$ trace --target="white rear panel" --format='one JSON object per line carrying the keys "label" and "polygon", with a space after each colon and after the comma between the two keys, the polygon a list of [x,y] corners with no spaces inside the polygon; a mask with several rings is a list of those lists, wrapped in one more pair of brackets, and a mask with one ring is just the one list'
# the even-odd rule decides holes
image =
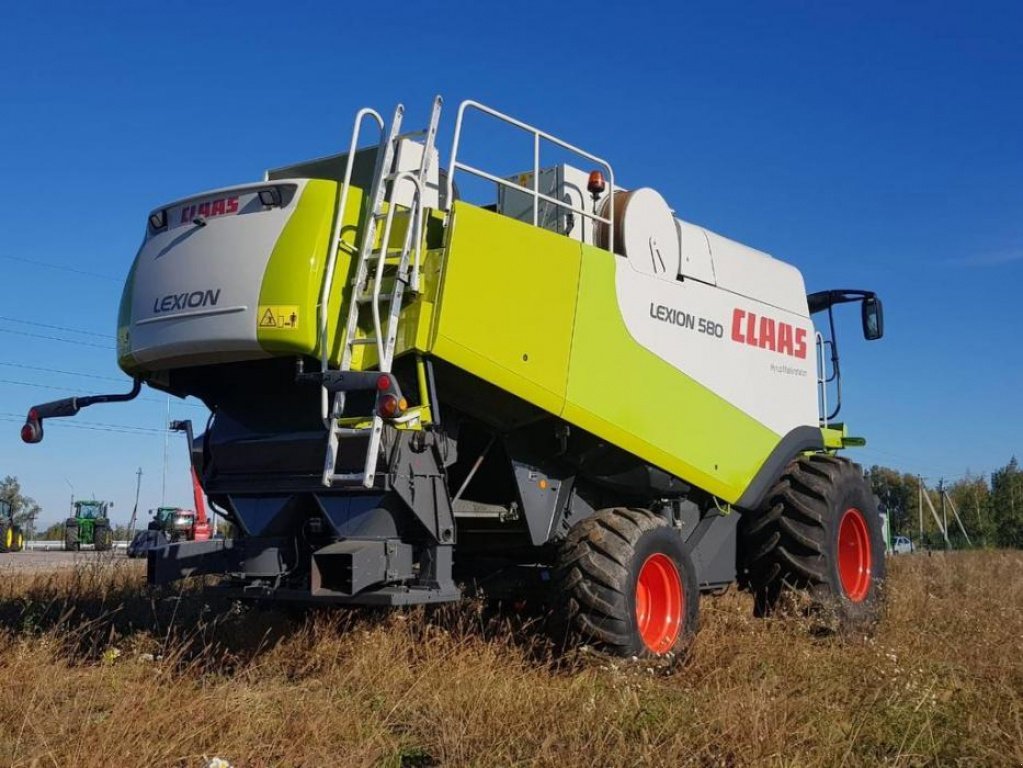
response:
{"label": "white rear panel", "polygon": [[[204,362],[254,358],[266,356],[257,341],[255,315],[267,263],[305,185],[302,179],[276,185],[283,191],[281,207],[265,208],[258,197],[258,189],[266,189],[268,184],[248,185],[205,193],[167,207],[168,228],[148,237],[140,250],[134,275],[130,330],[130,352],[141,363],[200,364]],[[193,222],[198,216],[205,221],[204,227]]]}

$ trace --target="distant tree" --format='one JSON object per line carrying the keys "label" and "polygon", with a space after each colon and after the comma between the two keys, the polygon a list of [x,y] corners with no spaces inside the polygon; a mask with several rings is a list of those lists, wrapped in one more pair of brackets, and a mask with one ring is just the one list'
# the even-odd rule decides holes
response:
{"label": "distant tree", "polygon": [[897,470],[887,467],[876,465],[870,468],[869,475],[871,486],[883,510],[888,514],[890,527],[894,535],[907,535],[914,532],[913,522],[918,503],[918,477],[902,473]]}
{"label": "distant tree", "polygon": [[64,536],[64,523],[55,523],[48,527],[38,535],[38,538],[45,541],[62,541]]}
{"label": "distant tree", "polygon": [[15,476],[7,476],[0,483],[0,498],[8,502],[11,506],[15,523],[21,525],[27,532],[31,533],[36,519],[42,510],[35,500],[22,494],[20,484]]}
{"label": "distant tree", "polygon": [[991,495],[989,486],[983,475],[977,476],[969,473],[946,489],[958,512],[965,528],[975,546],[986,546],[994,544],[996,539],[995,534],[996,530],[995,521],[991,513]]}
{"label": "distant tree", "polygon": [[991,478],[991,512],[995,535],[995,542],[998,546],[1023,548],[1023,472],[1014,456],[1006,466],[992,473]]}

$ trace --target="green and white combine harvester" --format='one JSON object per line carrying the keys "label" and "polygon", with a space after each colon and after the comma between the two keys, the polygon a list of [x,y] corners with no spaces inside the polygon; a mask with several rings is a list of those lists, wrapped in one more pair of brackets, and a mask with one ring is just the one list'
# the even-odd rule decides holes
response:
{"label": "green and white combine harvester", "polygon": [[[860,468],[836,453],[861,441],[836,422],[838,365],[832,308],[857,301],[868,340],[882,336],[882,304],[869,290],[807,293],[797,268],[679,218],[653,188],[619,188],[609,162],[475,101],[460,104],[445,169],[435,146],[442,101],[436,98],[426,130],[403,134],[401,106],[388,123],[372,109],[358,111],[348,152],[269,171],[262,181],[196,195],[153,209],[123,293],[118,322],[119,365],[135,382],[129,394],[72,398],[32,408],[22,432],[27,443],[41,440],[46,418],[72,415],[86,405],[134,398],[144,384],[180,397],[197,396],[213,413],[193,448],[193,463],[206,495],[238,532],[233,539],[174,543],[149,553],[148,578],[156,585],[197,574],[222,574],[221,589],[244,598],[391,606],[453,601],[469,590],[498,598],[542,597],[558,630],[624,655],[664,655],[680,650],[696,629],[699,594],[739,582],[755,592],[758,611],[771,610],[787,588],[803,591],[847,626],[866,626],[879,614],[885,560],[877,508]],[[534,145],[514,174],[464,162],[460,150],[473,125],[494,122],[520,132]],[[494,194],[480,206],[460,199],[457,181]],[[541,166],[540,150],[552,148],[581,165]],[[822,336],[810,317],[819,311],[828,317]]]}
{"label": "green and white combine harvester", "polygon": [[71,516],[65,521],[64,532],[64,550],[69,551],[79,551],[83,545],[92,545],[96,551],[109,551],[113,545],[113,534],[108,513],[109,508],[113,506],[112,502],[93,500],[72,500]]}

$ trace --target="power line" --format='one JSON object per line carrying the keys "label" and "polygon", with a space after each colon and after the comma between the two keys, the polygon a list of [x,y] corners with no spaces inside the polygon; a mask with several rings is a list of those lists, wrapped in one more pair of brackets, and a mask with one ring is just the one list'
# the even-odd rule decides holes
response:
{"label": "power line", "polygon": [[[991,471],[981,472],[972,470],[949,472],[938,471],[932,468],[924,468],[926,471],[911,471],[894,467],[887,467],[891,469],[896,469],[904,474],[909,474],[925,480],[937,478],[943,478],[947,480],[956,480],[968,477],[980,477],[984,475],[990,475]],[[872,453],[910,462],[916,462],[913,458],[873,448],[868,446],[857,450],[867,453]]]}
{"label": "power line", "polygon": [[[47,422],[48,425],[52,423],[62,427],[68,427],[98,431],[119,432],[133,434],[141,434],[162,436],[167,430],[145,427],[135,427],[128,425],[111,424],[98,422],[66,421]],[[0,413],[0,420],[10,422],[24,422],[24,417],[8,413]]]}
{"label": "power line", "polygon": [[[73,393],[82,396],[86,396],[101,393],[93,392],[84,392],[80,390],[72,388],[45,384],[0,378],[0,384],[4,384],[21,386]],[[206,406],[181,401],[178,405],[206,410]],[[136,399],[143,401],[163,403],[163,399],[151,397],[140,397]]]}
{"label": "power line", "polygon": [[20,319],[0,315],[0,321],[4,321],[9,322],[52,330],[57,330],[95,337],[102,338],[108,340],[115,338],[109,333],[101,333],[82,330],[64,326],[53,325]]}
{"label": "power line", "polygon": [[102,345],[91,342],[74,339],[68,339],[59,337],[14,330],[12,329],[0,328],[0,333],[5,333],[40,339],[73,344],[77,346],[86,346],[103,349],[112,350],[117,348],[113,345]]}
{"label": "power line", "polygon": [[120,383],[124,383],[125,379],[80,372],[75,372],[67,371],[45,367],[35,366],[7,361],[0,361],[0,366],[10,367],[49,373],[74,376],[99,380],[110,381]]}
{"label": "power line", "polygon": [[122,282],[122,278],[109,275],[56,264],[49,263],[26,258],[0,254],[0,259],[24,263],[46,268],[52,269],[118,282]]}
{"label": "power line", "polygon": [[[60,423],[56,426],[90,431],[116,433],[149,437],[159,437],[163,433],[149,433],[140,431],[124,429],[97,427],[80,423]],[[22,420],[5,417],[0,417],[0,421],[7,422],[19,422]]]}

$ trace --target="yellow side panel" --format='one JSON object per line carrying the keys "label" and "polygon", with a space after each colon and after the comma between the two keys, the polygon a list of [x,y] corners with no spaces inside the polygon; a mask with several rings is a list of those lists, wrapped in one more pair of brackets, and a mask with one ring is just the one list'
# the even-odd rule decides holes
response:
{"label": "yellow side panel", "polygon": [[[261,346],[269,353],[319,355],[319,327],[317,310],[332,229],[337,186],[334,182],[313,179],[309,181],[296,208],[275,245],[264,275],[258,302],[257,337]],[[338,253],[327,318],[335,319],[328,325],[328,340],[333,350],[341,347],[338,330],[342,293],[346,291],[346,277],[351,263],[350,248],[340,247]],[[361,190],[351,187],[343,220],[345,225],[343,241],[352,241],[350,230],[358,223],[362,200]]]}
{"label": "yellow side panel", "polygon": [[564,406],[581,256],[581,246],[573,240],[464,203],[455,203],[439,304],[437,309],[433,354],[557,415]]}

